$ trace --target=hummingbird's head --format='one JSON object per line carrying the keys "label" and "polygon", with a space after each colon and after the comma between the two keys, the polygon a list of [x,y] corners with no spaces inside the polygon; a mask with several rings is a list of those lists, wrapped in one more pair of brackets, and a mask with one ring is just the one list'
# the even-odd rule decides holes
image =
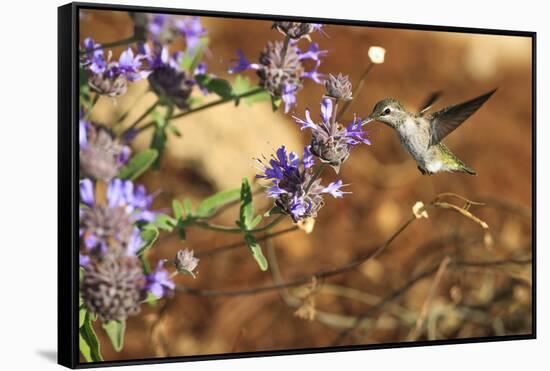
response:
{"label": "hummingbird's head", "polygon": [[373,121],[379,121],[393,128],[397,128],[399,124],[405,121],[407,114],[407,112],[400,102],[397,100],[392,98],[388,98],[378,102],[374,107],[372,112],[369,116],[369,119]]}

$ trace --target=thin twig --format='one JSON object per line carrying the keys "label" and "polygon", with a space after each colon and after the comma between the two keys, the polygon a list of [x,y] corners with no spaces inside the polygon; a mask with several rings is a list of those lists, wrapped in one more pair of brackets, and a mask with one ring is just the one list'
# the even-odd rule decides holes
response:
{"label": "thin twig", "polygon": [[[371,62],[370,63],[365,70],[361,76],[355,88],[352,93],[352,95],[353,99],[357,99],[364,85],[367,76],[375,64]],[[337,119],[337,121],[340,121],[343,117],[349,108],[353,100],[349,100],[344,103],[344,104],[341,110],[338,114]]]}
{"label": "thin twig", "polygon": [[143,40],[135,35],[132,35],[131,37],[113,42],[108,43],[104,43],[91,49],[84,49],[80,51],[80,55],[85,55],[83,54],[91,53],[98,50],[117,47],[126,45],[141,41]]}
{"label": "thin twig", "polygon": [[[254,95],[266,91],[262,88],[257,88],[241,94],[239,95],[222,98],[192,109],[173,115],[168,120],[173,120],[207,109],[225,103],[234,101]],[[153,119],[138,129],[138,132],[142,132],[155,125],[155,121]]]}
{"label": "thin twig", "polygon": [[[246,242],[242,241],[237,242],[228,244],[206,250],[201,250],[199,249],[195,255],[197,257],[203,257],[215,255],[221,253],[241,247],[246,246]],[[298,226],[295,225],[275,232],[271,232],[265,235],[256,238],[256,242],[261,242],[265,240],[270,238],[274,238],[280,235],[299,230]]]}
{"label": "thin twig", "polygon": [[[437,264],[415,276],[401,287],[383,299],[376,305],[370,308],[360,316],[354,326],[342,332],[332,343],[333,346],[339,345],[354,331],[361,326],[362,322],[368,320],[375,313],[386,305],[393,302],[399,298],[419,281],[429,276],[438,270],[440,264]],[[526,259],[507,259],[491,261],[463,261],[451,262],[448,266],[449,268],[470,267],[489,267],[510,264],[524,265],[532,263],[532,258]]]}
{"label": "thin twig", "polygon": [[427,316],[430,307],[437,288],[442,278],[442,277],[450,262],[450,259],[447,255],[441,262],[430,287],[426,299],[423,304],[419,315],[414,328],[410,333],[408,337],[408,341],[415,341],[420,334]]}

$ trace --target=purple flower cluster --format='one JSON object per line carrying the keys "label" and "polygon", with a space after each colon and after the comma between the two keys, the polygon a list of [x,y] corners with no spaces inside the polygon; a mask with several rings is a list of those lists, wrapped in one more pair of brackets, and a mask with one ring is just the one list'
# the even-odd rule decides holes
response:
{"label": "purple flower cluster", "polygon": [[[127,180],[115,179],[108,183],[104,203],[98,202],[94,188],[94,183],[89,179],[82,179],[80,183],[80,236],[83,242],[84,252],[80,254],[80,266],[86,266],[104,261],[117,261],[128,258],[137,258],[137,253],[144,242],[140,235],[140,231],[135,223],[142,222],[153,222],[157,215],[151,208],[154,196],[147,193],[143,185],[136,185],[131,181]],[[163,263],[159,263],[156,269],[150,274],[143,277],[146,283],[144,289],[151,292],[158,297],[166,296],[175,287]]]}
{"label": "purple flower cluster", "polygon": [[118,61],[112,60],[112,55],[110,51],[106,58],[103,50],[101,44],[95,43],[91,37],[84,40],[84,49],[85,53],[81,62],[82,67],[88,71],[89,75],[88,82],[91,88],[99,94],[112,97],[124,94],[127,90],[127,82],[137,81],[146,78],[150,72],[142,63],[145,56],[138,54],[136,56],[131,48],[126,49],[120,56]]}
{"label": "purple flower cluster", "polygon": [[[269,42],[260,55],[259,59],[259,63],[251,63],[246,57],[242,51],[237,52],[239,58],[235,66],[229,69],[229,73],[235,73],[247,70],[255,70],[260,79],[260,85],[268,91],[274,98],[281,98],[285,105],[285,113],[289,111],[291,107],[296,104],[296,94],[302,88],[303,80],[308,78],[319,84],[323,83],[324,75],[318,72],[322,57],[326,55],[328,51],[320,50],[316,43],[311,43],[305,52],[298,47],[295,40],[290,39],[287,43],[279,42]],[[303,63],[308,60],[314,61],[314,67],[308,71]]]}
{"label": "purple flower cluster", "polygon": [[135,186],[131,181],[115,179],[108,183],[106,193],[106,204],[96,202],[93,180],[85,178],[80,181],[80,232],[86,251],[94,255],[113,254],[117,255],[122,252],[126,255],[134,255],[143,243],[140,236],[139,230],[134,224],[139,221],[152,222],[156,213],[150,210],[153,199],[152,195],[146,193],[145,189],[142,185]]}
{"label": "purple flower cluster", "polygon": [[293,115],[294,120],[301,126],[301,130],[310,129],[312,133],[311,152],[323,162],[327,163],[333,167],[338,172],[340,165],[348,158],[351,147],[360,144],[364,144],[371,145],[370,141],[366,137],[366,133],[362,128],[362,120],[355,116],[353,121],[345,127],[340,125],[336,120],[336,112],[334,108],[332,99],[326,97],[321,100],[321,111],[320,115],[321,119],[321,123],[315,123],[311,118],[310,111],[306,108],[304,120]]}
{"label": "purple flower cluster", "polygon": [[175,284],[172,280],[168,271],[164,267],[165,262],[160,260],[155,270],[145,276],[146,280],[145,289],[151,293],[158,298],[169,296],[172,294],[175,288]]}
{"label": "purple flower cluster", "polygon": [[[183,109],[188,108],[188,100],[191,94],[193,88],[197,83],[194,76],[204,74],[206,74],[207,68],[206,64],[202,62],[198,64],[194,71],[187,71],[183,69],[182,64],[184,58],[189,51],[183,52],[179,51],[170,55],[167,47],[155,44],[153,52],[145,43],[138,46],[140,51],[146,57],[151,73],[148,78],[151,89],[160,97],[165,99],[175,104],[178,108]],[[203,94],[208,93],[203,90]]]}
{"label": "purple flower cluster", "polygon": [[79,122],[79,154],[80,170],[81,176],[91,177],[105,181],[109,181],[116,177],[121,167],[127,163],[131,154],[130,147],[119,142],[108,128],[87,121],[82,110]]}
{"label": "purple flower cluster", "polygon": [[267,189],[267,193],[270,197],[275,199],[275,205],[281,209],[281,211],[290,216],[296,222],[309,217],[316,217],[319,209],[324,205],[323,194],[329,194],[335,198],[341,198],[346,193],[340,189],[343,185],[341,180],[330,183],[327,187],[321,185],[321,179],[315,177],[312,170],[314,163],[314,159],[308,145],[304,149],[302,159],[294,152],[287,153],[286,148],[282,145],[276,152],[276,156],[272,156],[268,164],[258,159],[264,174],[258,174],[256,178],[263,178],[271,181],[271,186]]}
{"label": "purple flower cluster", "polygon": [[137,28],[144,33],[149,36],[153,43],[161,45],[167,44],[172,42],[180,35],[184,37],[186,41],[186,46],[188,50],[193,52],[200,43],[201,38],[207,36],[207,31],[202,25],[198,16],[183,16],[164,14],[130,13]]}

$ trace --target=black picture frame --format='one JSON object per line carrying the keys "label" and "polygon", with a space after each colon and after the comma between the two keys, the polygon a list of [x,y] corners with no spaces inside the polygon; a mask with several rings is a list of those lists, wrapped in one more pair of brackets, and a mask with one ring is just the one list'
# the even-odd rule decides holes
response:
{"label": "black picture frame", "polygon": [[[212,11],[75,2],[58,7],[58,320],[58,363],[69,368],[84,368],[226,359],[344,351],[470,343],[536,339],[537,328],[536,315],[537,300],[536,295],[536,198],[536,120],[537,116],[536,101],[536,58],[537,32],[524,31],[455,27],[446,26],[335,19]],[[533,163],[532,192],[533,197],[532,212],[532,255],[533,259],[532,274],[532,333],[524,335],[491,336],[478,338],[437,340],[319,348],[310,348],[223,354],[200,355],[84,363],[79,362],[78,306],[79,274],[78,251],[79,242],[78,227],[78,121],[79,117],[78,100],[78,66],[79,20],[78,15],[80,9],[104,10],[193,15],[202,16],[262,20],[289,20],[316,23],[389,28],[496,35],[519,36],[530,38],[532,43],[532,154]]]}

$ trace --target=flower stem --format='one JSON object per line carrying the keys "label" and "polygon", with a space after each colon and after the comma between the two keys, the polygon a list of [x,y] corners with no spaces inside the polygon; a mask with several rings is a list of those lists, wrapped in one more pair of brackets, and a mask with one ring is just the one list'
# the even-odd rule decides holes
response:
{"label": "flower stem", "polygon": [[84,54],[103,49],[112,48],[126,45],[131,44],[135,42],[142,41],[140,38],[135,35],[132,35],[132,36],[125,39],[120,40],[108,43],[105,43],[95,47],[95,48],[88,50],[82,50],[80,51],[80,55],[84,55]]}
{"label": "flower stem", "polygon": [[314,182],[317,180],[325,168],[327,164],[325,163],[321,163],[317,168],[313,176],[307,185],[305,189],[305,193],[306,195],[309,191]]}
{"label": "flower stem", "polygon": [[[367,76],[375,64],[371,62],[369,64],[361,76],[355,88],[352,93],[353,99],[356,99],[360,93],[363,88]],[[346,101],[341,110],[338,114],[337,119],[338,121],[341,120],[349,108],[353,100],[349,100],[347,101]]]}
{"label": "flower stem", "polygon": [[[149,107],[140,117],[123,132],[121,136],[123,138],[131,131],[144,119],[160,104],[160,100],[157,99],[154,104]],[[154,125],[154,120],[153,123]]]}
{"label": "flower stem", "polygon": [[[243,231],[240,227],[231,227],[207,223],[207,222],[198,221],[193,224],[201,228],[216,231],[227,233],[242,233]],[[279,216],[264,226],[246,231],[252,233],[257,233],[267,231],[269,230],[278,224],[284,219],[284,215],[279,215]]]}
{"label": "flower stem", "polygon": [[101,95],[97,93],[96,93],[92,101],[89,106],[88,110],[86,113],[86,119],[89,119],[91,115],[92,111],[99,99]]}
{"label": "flower stem", "polygon": [[[173,115],[169,118],[172,120],[186,116],[190,114],[204,110],[212,107],[232,101],[243,98],[258,94],[265,91],[263,88],[259,88],[251,90],[244,93],[226,98],[222,98],[186,111]],[[145,130],[155,125],[155,121],[151,121],[136,130],[140,133]]]}
{"label": "flower stem", "polygon": [[115,127],[122,123],[127,117],[132,110],[141,100],[149,91],[149,89],[147,89],[137,97],[134,101],[120,117],[115,121],[114,126]]}
{"label": "flower stem", "polygon": [[286,34],[284,41],[283,47],[281,51],[281,66],[285,65],[284,64],[288,48],[290,41],[290,37],[287,35]]}

